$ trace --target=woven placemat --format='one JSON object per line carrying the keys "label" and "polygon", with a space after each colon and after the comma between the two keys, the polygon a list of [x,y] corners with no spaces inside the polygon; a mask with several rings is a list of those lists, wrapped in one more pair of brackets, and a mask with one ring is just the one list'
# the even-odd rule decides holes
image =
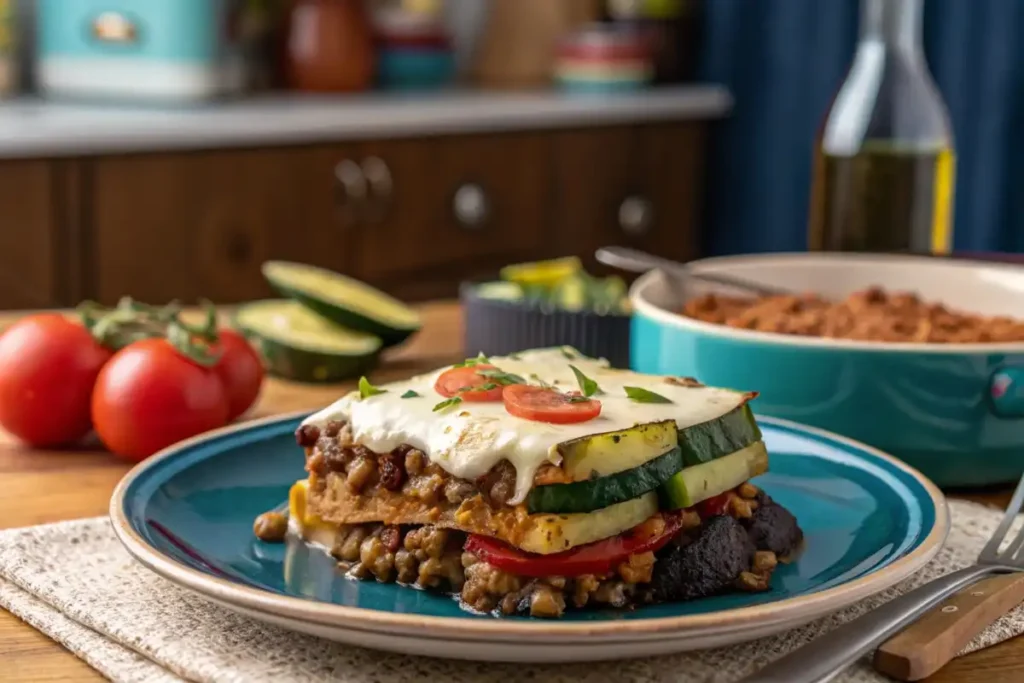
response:
{"label": "woven placemat", "polygon": [[[720,683],[732,682],[781,654],[923,582],[972,563],[999,520],[1002,512],[964,501],[951,501],[952,527],[949,540],[937,557],[920,572],[891,590],[798,629],[737,646],[671,656],[588,665],[524,665],[472,663],[375,652],[290,632],[231,612],[177,587],[134,562],[116,539],[105,517],[0,532],[0,605],[59,642],[112,681],[316,681],[328,679],[352,683],[395,683],[414,680],[444,680],[450,682],[516,683],[522,681]],[[964,652],[984,648],[1024,632],[1024,609],[1018,608],[983,633]],[[865,659],[835,680],[845,683],[874,683],[889,680],[873,671]]]}

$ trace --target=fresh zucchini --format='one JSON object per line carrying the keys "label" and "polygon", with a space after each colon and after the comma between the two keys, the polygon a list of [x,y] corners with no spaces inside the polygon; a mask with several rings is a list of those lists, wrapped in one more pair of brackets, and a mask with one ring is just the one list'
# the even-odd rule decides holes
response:
{"label": "fresh zucchini", "polygon": [[632,469],[586,481],[536,486],[530,491],[526,501],[529,512],[575,513],[588,512],[633,499],[658,488],[683,468],[683,458],[679,448],[675,447],[667,452]]}
{"label": "fresh zucchini", "polygon": [[605,508],[587,513],[571,514],[546,514],[531,516],[531,525],[515,545],[525,551],[540,554],[550,554],[564,551],[571,548],[615,536],[645,521],[658,511],[658,496],[654,491],[639,497]]}
{"label": "fresh zucchini", "polygon": [[735,452],[761,440],[761,433],[749,405],[743,404],[720,417],[680,430],[679,442],[683,455],[684,465],[688,467],[702,464]]}
{"label": "fresh zucchini", "polygon": [[678,445],[678,434],[675,421],[667,420],[659,422],[640,424],[628,429],[591,435],[564,442],[557,447],[563,459],[561,467],[571,482],[582,482],[634,469],[668,452]]}
{"label": "fresh zucchini", "polygon": [[343,327],[378,336],[386,347],[402,342],[421,328],[422,321],[416,312],[398,300],[366,284],[329,270],[302,264],[280,261],[269,261],[262,265],[263,275],[273,287],[283,295],[296,300],[316,313]]}
{"label": "fresh zucchini", "polygon": [[659,490],[662,507],[671,510],[686,508],[735,488],[749,479],[768,471],[768,455],[763,441],[759,441],[734,453],[715,460],[681,470],[668,480]]}
{"label": "fresh zucchini", "polygon": [[500,275],[503,280],[517,283],[524,286],[539,286],[549,290],[565,278],[574,275],[582,270],[582,263],[578,257],[573,256],[542,261],[509,265],[501,269]]}
{"label": "fresh zucchini", "polygon": [[376,364],[382,344],[380,339],[374,336],[342,328],[308,310],[297,302],[286,300],[263,300],[243,305],[235,313],[234,324],[259,350],[270,373],[286,379],[308,382],[330,382],[346,379],[364,374]]}

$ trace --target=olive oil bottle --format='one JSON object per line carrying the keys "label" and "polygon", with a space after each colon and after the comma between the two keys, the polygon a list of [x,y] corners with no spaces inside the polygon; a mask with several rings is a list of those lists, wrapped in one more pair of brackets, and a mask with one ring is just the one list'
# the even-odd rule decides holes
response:
{"label": "olive oil bottle", "polygon": [[861,33],[853,64],[833,103],[817,141],[810,215],[809,240],[811,249],[834,251],[871,251],[946,254],[951,249],[955,172],[955,155],[948,113],[926,64],[921,40],[922,0],[861,0]]}

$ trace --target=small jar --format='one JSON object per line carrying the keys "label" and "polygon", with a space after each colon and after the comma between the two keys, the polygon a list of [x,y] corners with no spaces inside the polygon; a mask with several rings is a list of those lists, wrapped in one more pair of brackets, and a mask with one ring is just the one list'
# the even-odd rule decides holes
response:
{"label": "small jar", "polygon": [[362,0],[295,0],[288,22],[285,69],[290,87],[298,90],[321,92],[349,92],[366,90],[372,85],[375,68],[373,36],[368,14]]}

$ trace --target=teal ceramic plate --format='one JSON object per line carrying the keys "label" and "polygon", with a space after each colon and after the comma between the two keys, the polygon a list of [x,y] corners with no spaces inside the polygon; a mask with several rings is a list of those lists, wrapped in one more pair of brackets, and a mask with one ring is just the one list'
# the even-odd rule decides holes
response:
{"label": "teal ceramic plate", "polygon": [[352,581],[336,573],[328,556],[299,544],[276,545],[259,542],[252,535],[253,518],[285,500],[290,483],[304,476],[302,458],[292,434],[302,416],[287,416],[229,428],[180,444],[136,467],[118,486],[110,503],[114,529],[131,554],[155,572],[226,607],[286,627],[353,644],[410,653],[498,661],[577,661],[657,654],[741,642],[801,624],[891,586],[923,566],[940,548],[949,527],[943,494],[919,474],[889,456],[841,437],[775,419],[759,418],[771,456],[771,471],[755,481],[796,515],[806,535],[806,546],[795,562],[778,568],[767,593],[726,595],[692,602],[647,607],[627,612],[604,610],[573,613],[558,621],[483,616],[467,613],[449,598],[390,584]]}

